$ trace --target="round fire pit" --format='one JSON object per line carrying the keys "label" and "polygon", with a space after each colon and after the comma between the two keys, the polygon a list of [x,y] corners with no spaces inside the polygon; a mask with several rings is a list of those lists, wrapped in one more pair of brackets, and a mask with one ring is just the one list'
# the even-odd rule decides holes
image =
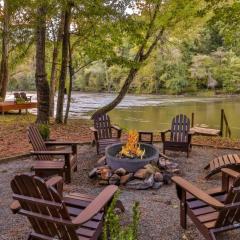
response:
{"label": "round fire pit", "polygon": [[141,143],[140,142],[140,147],[141,149],[145,149],[145,154],[143,159],[137,158],[127,158],[125,157],[121,158],[116,155],[121,151],[122,147],[125,144],[119,143],[108,146],[105,151],[105,152],[107,164],[113,169],[111,170],[115,170],[119,168],[123,168],[129,172],[135,172],[139,169],[142,168],[151,161],[155,161],[156,163],[159,158],[159,153],[158,149],[154,146],[149,144]]}

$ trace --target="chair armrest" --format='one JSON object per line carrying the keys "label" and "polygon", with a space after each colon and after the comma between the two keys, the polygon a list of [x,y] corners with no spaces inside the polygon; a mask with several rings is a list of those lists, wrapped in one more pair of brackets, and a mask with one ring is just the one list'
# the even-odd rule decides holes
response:
{"label": "chair armrest", "polygon": [[120,140],[121,137],[122,129],[119,127],[115,125],[111,125],[111,129],[112,128],[117,131],[117,136]]}
{"label": "chair armrest", "polygon": [[166,139],[165,138],[165,134],[169,132],[171,132],[171,131],[169,128],[168,130],[162,131],[160,132],[162,141],[164,143]]}
{"label": "chair armrest", "polygon": [[90,130],[93,132],[97,132],[97,129],[94,127],[90,127]]}
{"label": "chair armrest", "polygon": [[76,142],[67,142],[57,141],[53,140],[55,141],[45,141],[44,143],[47,145],[56,145],[60,146],[69,145],[76,145],[80,143]]}
{"label": "chair armrest", "polygon": [[10,208],[13,214],[16,214],[21,208],[21,206],[18,200],[14,200],[10,205]]}
{"label": "chair armrest", "polygon": [[34,155],[67,155],[72,154],[72,151],[70,150],[66,150],[62,151],[31,151],[30,153]]}
{"label": "chair armrest", "polygon": [[196,187],[191,183],[180,177],[176,176],[174,176],[173,178],[172,176],[172,181],[176,183],[180,188],[187,192],[191,194],[198,199],[202,201],[216,209],[220,209],[224,208],[224,204],[217,200],[200,189]]}
{"label": "chair armrest", "polygon": [[62,183],[63,185],[63,178],[59,176],[54,176],[56,177],[52,177],[46,181],[46,184],[48,187],[58,185],[56,184],[61,184]]}
{"label": "chair armrest", "polygon": [[46,181],[46,185],[49,187],[54,187],[62,197],[63,191],[63,182],[64,182],[62,177],[58,176],[53,176],[55,177],[52,177]]}
{"label": "chair armrest", "polygon": [[80,225],[88,221],[100,211],[111,201],[114,196],[114,195],[118,189],[118,187],[114,185],[111,185],[107,187],[91,202],[76,218],[72,220],[72,223],[75,225]]}
{"label": "chair armrest", "polygon": [[240,176],[240,173],[228,168],[223,168],[222,167],[221,172],[233,178],[236,178]]}
{"label": "chair armrest", "polygon": [[169,129],[167,130],[165,130],[160,132],[161,134],[165,134],[169,132],[171,132],[171,130]]}
{"label": "chair armrest", "polygon": [[112,128],[118,131],[122,131],[122,130],[119,126],[115,125],[111,125]]}

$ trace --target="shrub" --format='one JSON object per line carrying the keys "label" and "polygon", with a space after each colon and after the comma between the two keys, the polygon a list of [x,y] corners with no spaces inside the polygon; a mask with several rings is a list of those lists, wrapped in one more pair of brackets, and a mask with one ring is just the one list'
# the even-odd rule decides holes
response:
{"label": "shrub", "polygon": [[132,209],[133,213],[132,220],[131,224],[128,224],[128,226],[122,226],[120,222],[120,217],[115,212],[116,203],[119,193],[114,197],[114,198],[108,209],[105,220],[104,225],[103,240],[137,240],[137,236],[139,220],[140,218],[139,203],[135,202]]}
{"label": "shrub", "polygon": [[41,135],[44,140],[48,140],[50,135],[50,129],[48,124],[39,124],[38,127],[39,131]]}

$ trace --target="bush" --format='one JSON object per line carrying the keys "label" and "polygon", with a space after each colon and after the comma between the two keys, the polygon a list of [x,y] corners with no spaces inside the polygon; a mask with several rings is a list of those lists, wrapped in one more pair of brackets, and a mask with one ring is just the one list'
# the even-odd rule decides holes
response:
{"label": "bush", "polygon": [[50,129],[48,124],[39,124],[38,127],[39,131],[41,135],[44,140],[48,140],[50,136]]}
{"label": "bush", "polygon": [[140,219],[139,204],[138,202],[135,202],[132,209],[133,213],[132,219],[132,223],[125,227],[126,226],[121,226],[120,221],[120,217],[115,212],[116,203],[119,193],[114,197],[114,198],[108,209],[105,220],[104,225],[103,240],[137,240],[137,236],[139,220]]}

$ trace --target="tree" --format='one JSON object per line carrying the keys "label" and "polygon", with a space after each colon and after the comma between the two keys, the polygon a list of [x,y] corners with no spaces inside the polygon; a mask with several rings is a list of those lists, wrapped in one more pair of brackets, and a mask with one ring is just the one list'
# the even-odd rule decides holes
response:
{"label": "tree", "polygon": [[9,31],[10,13],[9,4],[8,0],[4,0],[3,13],[3,22],[2,41],[2,55],[1,59],[0,78],[0,97],[4,100],[6,96],[7,88],[9,77],[9,68],[8,64],[9,52]]}
{"label": "tree", "polygon": [[47,76],[45,66],[45,55],[46,33],[46,19],[47,7],[45,4],[41,3],[37,8],[36,25],[36,81],[37,95],[38,109],[37,114],[37,118],[36,122],[41,123],[47,123],[49,120],[49,85],[47,80]]}
{"label": "tree", "polygon": [[59,79],[58,94],[57,104],[56,121],[58,123],[63,123],[63,108],[64,100],[65,88],[67,73],[68,64],[69,42],[69,35],[71,20],[71,13],[72,5],[69,1],[68,3],[65,10],[64,19],[63,41],[62,42],[62,56],[61,71]]}
{"label": "tree", "polygon": [[57,36],[54,35],[54,28],[52,32],[54,36],[54,46],[52,56],[52,63],[50,79],[50,116],[53,117],[54,115],[54,105],[55,107],[54,100],[56,90],[57,74],[58,56],[59,56],[60,48],[62,40],[63,29],[64,25],[64,11],[61,15],[59,23],[57,32]]}

